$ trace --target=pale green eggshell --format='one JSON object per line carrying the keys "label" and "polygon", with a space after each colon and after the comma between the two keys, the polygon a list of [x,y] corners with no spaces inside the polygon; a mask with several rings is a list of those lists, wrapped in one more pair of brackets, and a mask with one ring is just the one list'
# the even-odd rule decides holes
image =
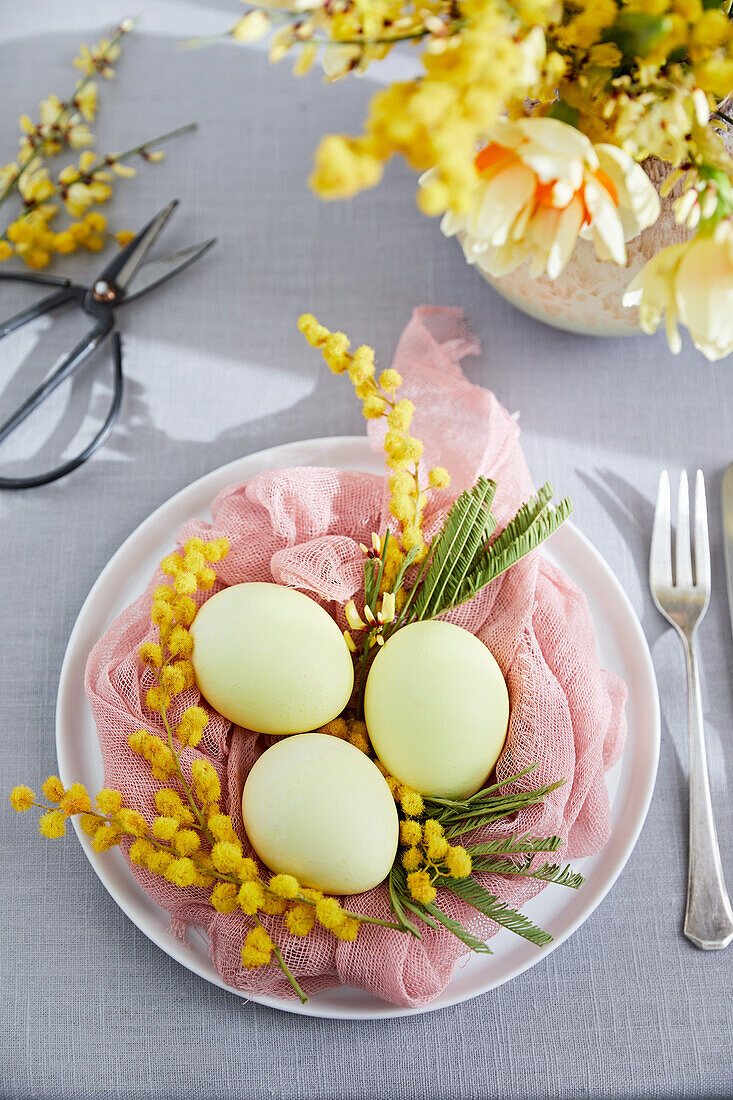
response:
{"label": "pale green eggshell", "polygon": [[381,773],[370,759],[351,744],[326,734],[312,733],[277,741],[254,763],[245,783],[242,802],[245,831],[256,853],[273,872],[293,874],[302,884],[334,894],[361,893],[374,887],[387,876],[394,860],[398,841],[398,817],[393,797]]}
{"label": "pale green eggshell", "polygon": [[245,583],[223,589],[202,605],[190,629],[194,642],[192,661],[198,686],[207,702],[228,720],[256,732],[275,734],[298,733],[316,728],[335,718],[346,705],[353,687],[353,663],[342,634],[334,621],[320,605],[300,592],[270,583]]}
{"label": "pale green eggshell", "polygon": [[473,635],[458,626],[438,621],[423,621],[403,628],[387,641],[372,665],[365,690],[365,719],[375,752],[391,774],[423,794],[456,799],[466,798],[481,788],[496,762],[505,741],[509,715],[508,691],[500,669],[490,651]]}

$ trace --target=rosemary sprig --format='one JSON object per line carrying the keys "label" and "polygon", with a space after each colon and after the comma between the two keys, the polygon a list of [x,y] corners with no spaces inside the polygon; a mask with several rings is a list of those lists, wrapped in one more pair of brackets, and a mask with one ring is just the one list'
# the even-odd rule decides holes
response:
{"label": "rosemary sprig", "polygon": [[579,889],[585,881],[585,877],[581,874],[573,871],[569,865],[553,864],[548,862],[535,869],[532,864],[531,856],[523,863],[518,865],[509,859],[495,858],[477,858],[473,860],[473,869],[482,873],[497,873],[519,877],[531,878],[546,882],[550,882],[573,889]]}
{"label": "rosemary sprig", "polygon": [[391,869],[387,882],[391,908],[397,920],[403,927],[405,931],[409,932],[418,939],[423,939],[418,927],[406,916],[405,909],[409,909],[422,919],[422,912],[411,899],[407,887],[405,871],[400,862],[396,860]]}
{"label": "rosemary sprig", "polygon": [[429,903],[424,907],[432,917],[450,931],[476,954],[494,954],[487,943],[479,939],[463,927],[460,923],[446,914],[433,903]]}
{"label": "rosemary sprig", "polygon": [[466,850],[472,857],[488,855],[498,855],[533,854],[557,851],[564,844],[560,836],[554,836],[543,838],[530,838],[528,833],[523,835],[504,838],[467,846]]}
{"label": "rosemary sprig", "polygon": [[497,483],[480,477],[473,487],[459,496],[451,508],[442,529],[432,544],[431,562],[413,606],[413,614],[416,619],[433,618],[449,602],[469,573],[477,556],[482,550],[496,527],[496,522],[490,510]]}

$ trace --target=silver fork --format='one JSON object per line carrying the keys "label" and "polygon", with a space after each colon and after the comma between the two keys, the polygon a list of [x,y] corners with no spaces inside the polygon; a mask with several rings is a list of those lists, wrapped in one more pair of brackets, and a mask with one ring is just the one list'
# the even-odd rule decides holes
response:
{"label": "silver fork", "polygon": [[690,780],[688,886],[684,933],[697,947],[708,950],[725,948],[733,939],[733,914],[724,881],[710,795],[705,745],[696,632],[709,604],[711,583],[707,513],[704,480],[700,469],[696,476],[694,526],[694,583],[691,554],[688,479],[682,471],[679,484],[673,579],[669,476],[665,469],[660,477],[651,544],[649,577],[652,594],[656,607],[676,629],[684,643],[687,661]]}

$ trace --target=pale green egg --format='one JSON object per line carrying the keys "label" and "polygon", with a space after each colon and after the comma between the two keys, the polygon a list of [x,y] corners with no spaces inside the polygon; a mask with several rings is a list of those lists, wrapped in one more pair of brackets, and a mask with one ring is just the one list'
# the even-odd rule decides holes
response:
{"label": "pale green egg", "polygon": [[338,716],[348,701],[353,687],[353,661],[338,626],[322,607],[303,593],[274,584],[248,583],[226,587],[202,605],[191,628],[194,644],[192,658],[197,684],[207,702],[228,720],[253,731],[272,734],[290,734],[313,730]]}
{"label": "pale green egg", "polygon": [[458,626],[439,621],[426,621],[403,627],[388,640],[376,658],[368,676],[365,694],[365,718],[374,750],[390,773],[422,794],[457,799],[466,798],[481,788],[494,766],[505,741],[509,715],[509,700],[505,680],[494,657],[478,638]]}
{"label": "pale green egg", "polygon": [[394,860],[398,841],[398,817],[392,794],[376,765],[353,745],[326,734],[312,733],[277,741],[254,763],[245,783],[242,802],[245,831],[256,853],[271,871],[294,875],[302,884],[333,894],[361,893],[374,887],[387,876]]}

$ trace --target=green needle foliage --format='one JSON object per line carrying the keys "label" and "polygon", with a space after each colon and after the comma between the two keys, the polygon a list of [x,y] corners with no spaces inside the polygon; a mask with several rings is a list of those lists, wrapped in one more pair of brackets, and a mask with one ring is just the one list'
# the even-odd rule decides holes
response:
{"label": "green needle foliage", "polygon": [[446,838],[451,840],[498,820],[509,816],[524,808],[540,803],[545,797],[566,783],[562,779],[534,790],[502,794],[501,788],[525,776],[534,769],[534,765],[518,774],[483,789],[466,800],[458,801],[433,797],[424,799],[430,815],[436,818],[443,826]]}
{"label": "green needle foliage", "polygon": [[449,879],[439,880],[439,885],[444,886],[459,897],[466,901],[483,914],[502,926],[540,947],[552,942],[553,937],[541,929],[520,912],[513,909],[483,888],[474,878],[470,877],[461,880]]}
{"label": "green needle foliage", "polygon": [[429,564],[415,585],[408,600],[409,613],[402,616],[402,623],[434,618],[472,598],[488,584],[538,547],[572,514],[572,503],[566,497],[556,507],[550,503],[553,492],[551,485],[546,483],[537,494],[521,507],[514,518],[493,541],[489,541],[496,530],[497,522],[490,509],[497,485],[489,479],[480,477],[472,488],[465,491],[456,499],[447,516],[443,527],[432,543]]}
{"label": "green needle foliage", "polygon": [[[540,866],[533,866],[536,854],[556,852],[564,843],[559,836],[537,838],[525,833],[466,846],[472,865],[471,874],[464,878],[455,878],[434,869],[432,883],[438,890],[449,891],[498,924],[540,947],[552,941],[552,936],[490,892],[475,879],[476,874],[496,873],[516,877],[523,877],[576,889],[585,881],[583,876],[558,863],[545,862]],[[437,820],[442,824],[447,839],[452,839],[515,813],[524,807],[539,803],[551,792],[564,784],[563,780],[532,790],[506,794],[502,789],[529,774],[537,765],[533,765],[518,774],[493,784],[463,801],[424,797],[425,817]],[[435,930],[440,925],[448,929],[475,953],[490,954],[488,946],[440,908],[440,892],[436,900],[428,903],[416,901],[411,895],[406,872],[398,854],[388,880],[392,909],[403,930],[422,937],[413,917]]]}
{"label": "green needle foliage", "polygon": [[450,931],[476,954],[489,954],[493,953],[487,944],[469,932],[457,921],[445,914],[433,903],[429,903],[424,907],[431,916]]}

